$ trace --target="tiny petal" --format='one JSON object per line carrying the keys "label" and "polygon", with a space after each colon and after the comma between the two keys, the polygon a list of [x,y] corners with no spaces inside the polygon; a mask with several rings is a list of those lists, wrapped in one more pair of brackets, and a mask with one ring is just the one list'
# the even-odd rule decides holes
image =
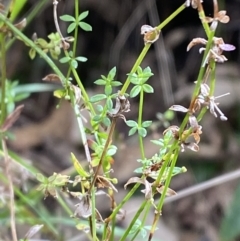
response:
{"label": "tiny petal", "polygon": [[190,115],[189,117],[189,121],[190,125],[193,129],[194,130],[195,130],[199,127],[196,117],[194,115]]}
{"label": "tiny petal", "polygon": [[180,105],[174,105],[172,106],[168,109],[175,111],[184,112],[185,113],[189,111],[188,109]]}
{"label": "tiny petal", "polygon": [[225,16],[219,20],[221,23],[228,23],[230,20],[229,16],[225,15],[227,16]]}
{"label": "tiny petal", "polygon": [[188,147],[187,148],[195,152],[198,152],[199,150],[199,146],[195,143],[190,143],[184,146]]}
{"label": "tiny petal", "polygon": [[226,116],[222,115],[221,114],[220,119],[223,121],[227,121],[228,119]]}
{"label": "tiny petal", "polygon": [[141,34],[143,35],[154,30],[154,28],[152,26],[148,25],[143,25],[141,28]]}
{"label": "tiny petal", "polygon": [[210,89],[208,85],[206,84],[201,84],[201,88],[200,86],[201,90],[201,94],[205,97],[209,95]]}
{"label": "tiny petal", "polygon": [[207,40],[203,38],[195,38],[188,44],[187,48],[187,52],[188,51],[194,46],[198,44],[201,44],[206,45],[207,44]]}
{"label": "tiny petal", "polygon": [[232,51],[236,49],[237,48],[233,45],[229,44],[219,44],[219,46],[222,50],[227,51]]}

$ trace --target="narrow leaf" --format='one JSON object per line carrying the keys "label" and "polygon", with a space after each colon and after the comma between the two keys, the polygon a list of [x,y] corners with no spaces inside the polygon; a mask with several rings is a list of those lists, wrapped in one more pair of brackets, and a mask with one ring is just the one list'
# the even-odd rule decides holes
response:
{"label": "narrow leaf", "polygon": [[90,98],[90,102],[94,103],[105,99],[108,97],[104,94],[98,94],[96,95],[95,95]]}

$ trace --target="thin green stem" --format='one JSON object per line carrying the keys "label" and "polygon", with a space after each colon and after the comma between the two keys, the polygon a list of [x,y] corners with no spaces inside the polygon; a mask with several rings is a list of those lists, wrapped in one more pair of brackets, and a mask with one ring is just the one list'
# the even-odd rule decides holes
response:
{"label": "thin green stem", "polygon": [[[75,28],[74,32],[74,36],[73,51],[73,57],[75,57],[76,53],[77,46],[78,40],[77,42],[78,36],[78,24]],[[74,5],[75,9],[75,18],[77,21],[79,14],[79,0],[75,0],[75,7]]]}
{"label": "thin green stem", "polygon": [[166,196],[167,190],[169,186],[172,176],[173,170],[176,164],[177,158],[178,158],[179,148],[175,151],[175,153],[173,159],[171,163],[170,169],[165,183],[164,186],[163,192],[159,201],[155,215],[154,219],[149,235],[148,241],[150,241],[151,240],[156,229],[157,224],[160,216],[164,201]]}
{"label": "thin green stem", "polygon": [[120,92],[120,95],[124,95],[127,90],[127,89],[130,84],[130,78],[131,74],[135,73],[138,67],[142,62],[148,51],[151,45],[152,44],[146,44],[143,49],[135,63],[123,86]]}
{"label": "thin green stem", "polygon": [[209,95],[212,96],[213,96],[215,90],[216,78],[216,65],[215,61],[211,61],[210,64],[211,71],[210,84],[210,91]]}
{"label": "thin green stem", "polygon": [[123,241],[127,239],[126,238],[129,234],[129,233],[131,230],[136,221],[146,206],[149,201],[150,200],[144,200],[144,202],[142,204],[139,208],[137,212],[133,218],[130,224],[129,224],[127,229],[123,235],[120,239],[119,241]]}
{"label": "thin green stem", "polygon": [[93,188],[97,178],[99,172],[101,167],[103,166],[103,161],[105,157],[109,146],[112,140],[112,138],[115,128],[117,119],[115,118],[113,118],[108,135],[106,142],[104,146],[104,148],[100,158],[99,163],[95,172],[93,180],[91,183],[91,185],[88,191],[90,192],[92,188]]}
{"label": "thin green stem", "polygon": [[136,191],[139,188],[140,184],[141,183],[136,183],[134,186],[127,194],[121,202],[114,210],[109,217],[105,219],[105,223],[108,224],[117,214],[122,207],[130,198]]}
{"label": "thin green stem", "polygon": [[4,122],[7,114],[6,111],[6,103],[5,99],[6,91],[6,82],[7,78],[6,67],[6,54],[5,43],[5,39],[6,37],[2,35],[1,40],[1,75],[1,113],[0,124],[1,126]]}
{"label": "thin green stem", "polygon": [[134,241],[141,230],[141,228],[143,228],[145,223],[151,207],[151,205],[152,207],[151,202],[148,202],[146,205],[145,212],[144,210],[144,215],[142,219],[140,227],[138,229],[132,238],[131,241]]}
{"label": "thin green stem", "polygon": [[[191,101],[192,104],[194,102],[199,93],[200,87],[203,80],[204,75],[206,71],[206,65],[207,59],[209,55],[209,52],[211,48],[215,31],[211,31],[209,35],[208,42],[205,50],[204,53],[201,64],[200,70],[198,76],[196,85],[194,89]],[[189,113],[187,113],[180,127],[179,133],[182,133],[184,129],[188,122],[189,117]],[[190,105],[191,107],[191,104]]]}
{"label": "thin green stem", "polygon": [[[138,58],[135,63],[122,88],[120,92],[121,95],[124,95],[128,88],[130,84],[130,78],[131,74],[135,73],[138,67],[142,62],[148,51],[151,45],[152,44],[147,43],[144,47]],[[157,27],[158,30],[161,31],[163,27],[164,27],[180,13],[185,9],[185,4],[183,4],[176,10],[165,20],[159,25]]]}
{"label": "thin green stem", "polygon": [[97,240],[95,241],[99,240],[97,239],[96,226],[96,212],[95,214],[96,205],[95,200],[96,202],[95,198],[96,198],[95,194],[96,192],[95,188],[92,188],[91,193],[91,199],[90,199],[92,211],[91,220],[91,228],[92,238],[94,241]]}
{"label": "thin green stem", "polygon": [[[142,121],[143,107],[144,97],[144,93],[143,89],[141,89],[140,94],[139,107],[138,122],[138,127],[142,126]],[[141,154],[142,160],[145,159],[145,154],[143,142],[143,138],[140,134],[139,137],[139,142]]]}
{"label": "thin green stem", "polygon": [[164,27],[171,21],[186,8],[185,4],[182,4],[179,8],[172,13],[169,17],[160,24],[157,26],[157,30],[161,31],[163,28]]}

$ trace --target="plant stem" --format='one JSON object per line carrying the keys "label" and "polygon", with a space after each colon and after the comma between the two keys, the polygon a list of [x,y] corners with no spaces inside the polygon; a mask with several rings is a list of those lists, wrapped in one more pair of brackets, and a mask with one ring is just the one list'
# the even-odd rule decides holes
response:
{"label": "plant stem", "polygon": [[[120,92],[121,95],[124,95],[127,90],[129,85],[130,85],[130,78],[131,74],[135,73],[138,67],[142,62],[149,49],[151,45],[150,43],[147,43],[144,47],[138,58],[135,63],[122,88]],[[186,8],[185,4],[183,4],[176,10],[165,20],[159,25],[157,27],[158,30],[161,31],[163,27],[164,27],[173,19],[181,12]]]}
{"label": "plant stem", "polygon": [[127,194],[121,202],[114,210],[109,217],[105,219],[105,223],[108,224],[116,215],[122,207],[130,198],[135,192],[138,188],[140,185],[140,183],[136,183],[134,186]]}
{"label": "plant stem", "polygon": [[4,137],[2,139],[2,146],[4,153],[4,158],[6,171],[6,175],[8,180],[9,193],[10,199],[10,217],[11,229],[12,237],[13,241],[18,241],[16,229],[15,214],[15,206],[14,193],[14,189],[12,181],[12,179],[10,171],[10,159],[9,157],[7,148],[6,143]]}
{"label": "plant stem", "polygon": [[146,221],[146,219],[151,207],[151,202],[149,202],[146,204],[146,208],[145,211],[144,216],[143,218],[140,226],[132,238],[131,241],[134,241],[141,230],[141,228],[143,228]]}
{"label": "plant stem", "polygon": [[146,44],[143,49],[135,63],[123,86],[120,92],[120,95],[124,95],[127,89],[130,84],[130,78],[131,74],[135,73],[138,67],[142,62],[148,51],[151,45],[152,44]]}
{"label": "plant stem", "polygon": [[7,38],[3,35],[2,34],[1,41],[1,113],[0,124],[1,126],[4,122],[7,114],[6,111],[6,104],[5,100],[6,88],[6,81],[7,77],[6,68],[6,55],[5,42],[5,38]]}
{"label": "plant stem", "polygon": [[108,135],[108,137],[104,146],[103,152],[102,152],[99,163],[95,172],[95,174],[92,182],[90,187],[88,191],[90,192],[92,188],[93,188],[97,178],[99,172],[101,167],[102,167],[104,158],[105,158],[108,148],[112,140],[112,138],[116,124],[116,122],[117,118],[113,118],[112,121]]}
{"label": "plant stem", "polygon": [[[143,106],[144,97],[144,93],[143,89],[141,89],[140,94],[139,107],[138,122],[138,126],[139,128],[142,124],[142,120]],[[139,136],[139,142],[141,154],[142,160],[145,159],[145,155],[143,141],[143,137],[141,135],[137,135]]]}
{"label": "plant stem", "polygon": [[[74,36],[73,51],[73,57],[77,56],[76,55],[77,43],[78,43],[77,38],[78,40],[78,25],[77,25],[74,30]],[[75,6],[74,4],[75,12],[75,19],[78,19],[79,13],[79,0],[75,0]]]}
{"label": "plant stem", "polygon": [[148,241],[151,241],[152,238],[156,228],[159,218],[161,214],[162,207],[164,202],[167,191],[168,188],[172,177],[172,173],[174,168],[176,164],[177,158],[178,158],[179,148],[175,151],[175,153],[173,159],[171,163],[170,169],[165,183],[164,186],[163,192],[159,201],[157,208],[152,226],[149,234]]}
{"label": "plant stem", "polygon": [[164,27],[179,14],[186,8],[185,4],[182,4],[179,8],[172,13],[168,18],[167,16],[167,19],[162,22],[162,23],[157,26],[157,30],[161,31],[163,28]]}
{"label": "plant stem", "polygon": [[124,241],[129,234],[129,233],[131,230],[136,221],[146,206],[149,201],[150,200],[144,200],[144,201],[140,207],[139,208],[137,212],[133,218],[130,224],[129,224],[127,229],[124,234],[119,241]]}

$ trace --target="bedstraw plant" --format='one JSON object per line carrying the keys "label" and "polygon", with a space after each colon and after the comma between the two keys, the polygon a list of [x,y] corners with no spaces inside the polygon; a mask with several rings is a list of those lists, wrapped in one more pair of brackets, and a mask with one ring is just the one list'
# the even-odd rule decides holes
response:
{"label": "bedstraw plant", "polygon": [[[212,18],[205,16],[201,0],[188,0],[159,25],[155,27],[147,25],[142,26],[140,32],[143,37],[143,48],[126,79],[119,81],[115,79],[117,68],[113,67],[107,74],[100,77],[94,84],[102,87],[102,93],[93,96],[89,96],[76,69],[79,63],[87,61],[85,56],[76,56],[78,41],[78,34],[79,28],[85,31],[92,31],[92,27],[87,23],[88,11],[79,13],[79,0],[75,0],[75,16],[68,15],[58,16],[58,6],[62,2],[53,0],[53,19],[56,29],[56,33],[49,33],[48,40],[39,38],[35,34],[32,40],[22,32],[27,23],[26,19],[15,25],[11,16],[11,12],[17,4],[14,0],[8,10],[1,4],[0,22],[1,76],[1,116],[0,121],[1,147],[1,156],[4,161],[5,175],[1,176],[1,181],[8,184],[10,207],[12,240],[28,240],[37,232],[47,231],[52,233],[57,240],[63,240],[58,234],[51,220],[47,220],[35,209],[41,224],[32,223],[32,227],[25,237],[17,237],[16,228],[16,204],[15,196],[18,196],[27,207],[35,208],[30,201],[29,196],[25,197],[20,188],[14,186],[10,166],[13,162],[27,169],[39,181],[39,186],[34,191],[37,198],[53,196],[75,222],[76,228],[85,233],[88,240],[100,241],[113,240],[137,240],[141,237],[145,240],[152,240],[162,213],[164,201],[167,196],[178,195],[170,187],[172,177],[186,171],[185,167],[176,167],[179,155],[188,149],[195,152],[201,148],[200,141],[204,126],[200,125],[202,119],[208,111],[215,117],[224,121],[228,119],[220,109],[218,101],[219,96],[214,96],[214,92],[217,82],[215,74],[217,65],[227,61],[223,51],[232,51],[236,47],[225,43],[221,37],[214,36],[219,24],[230,22],[225,10],[218,10],[218,0],[213,0],[214,12]],[[41,57],[51,68],[53,72],[43,78],[51,87],[51,82],[61,82],[62,88],[53,92],[57,98],[68,100],[71,104],[76,117],[88,165],[84,166],[74,153],[68,153],[76,173],[75,178],[59,173],[53,173],[51,177],[46,177],[37,170],[24,162],[19,156],[8,150],[6,141],[11,127],[19,117],[23,106],[17,106],[16,102],[28,96],[12,95],[17,84],[8,80],[7,75],[6,57],[8,48],[7,42],[14,37],[29,47],[29,55],[31,59]],[[143,120],[144,104],[145,95],[153,93],[155,89],[147,82],[153,74],[150,66],[143,69],[141,64],[152,44],[156,44],[162,29],[187,7],[192,7],[198,15],[204,29],[206,38],[195,37],[187,47],[187,51],[199,44],[203,46],[198,50],[202,60],[192,96],[189,106],[184,107],[176,104],[170,107],[170,110],[184,112],[185,116],[180,126],[168,126],[160,139],[152,140],[152,145],[159,146],[159,151],[151,157],[145,155],[144,140],[152,124],[152,120]],[[134,161],[138,161],[141,165],[125,185],[134,184],[120,203],[116,202],[114,197],[117,190],[117,180],[114,176],[112,164],[117,151],[121,152],[114,143],[115,124],[122,120],[129,128],[129,135],[138,135],[139,145],[139,154]],[[116,232],[118,221],[124,218],[124,205],[134,194],[138,190],[140,185],[144,186],[142,191],[144,200],[135,213],[128,227],[120,232]],[[99,195],[106,195],[110,200],[110,215],[104,219],[96,207],[96,200]],[[131,110],[131,99],[138,96],[139,102],[137,121],[126,119],[125,114]],[[69,208],[66,201],[66,196],[79,200],[74,211]],[[59,26],[59,21],[64,21],[68,23],[67,33],[74,36],[65,36]],[[88,128],[82,117],[82,109],[86,109],[89,114]],[[147,215],[152,211],[151,206],[154,210],[154,217],[151,224],[146,224]],[[69,68],[65,76],[60,69],[61,65],[55,65],[58,61]],[[154,197],[160,193],[160,200]]]}

